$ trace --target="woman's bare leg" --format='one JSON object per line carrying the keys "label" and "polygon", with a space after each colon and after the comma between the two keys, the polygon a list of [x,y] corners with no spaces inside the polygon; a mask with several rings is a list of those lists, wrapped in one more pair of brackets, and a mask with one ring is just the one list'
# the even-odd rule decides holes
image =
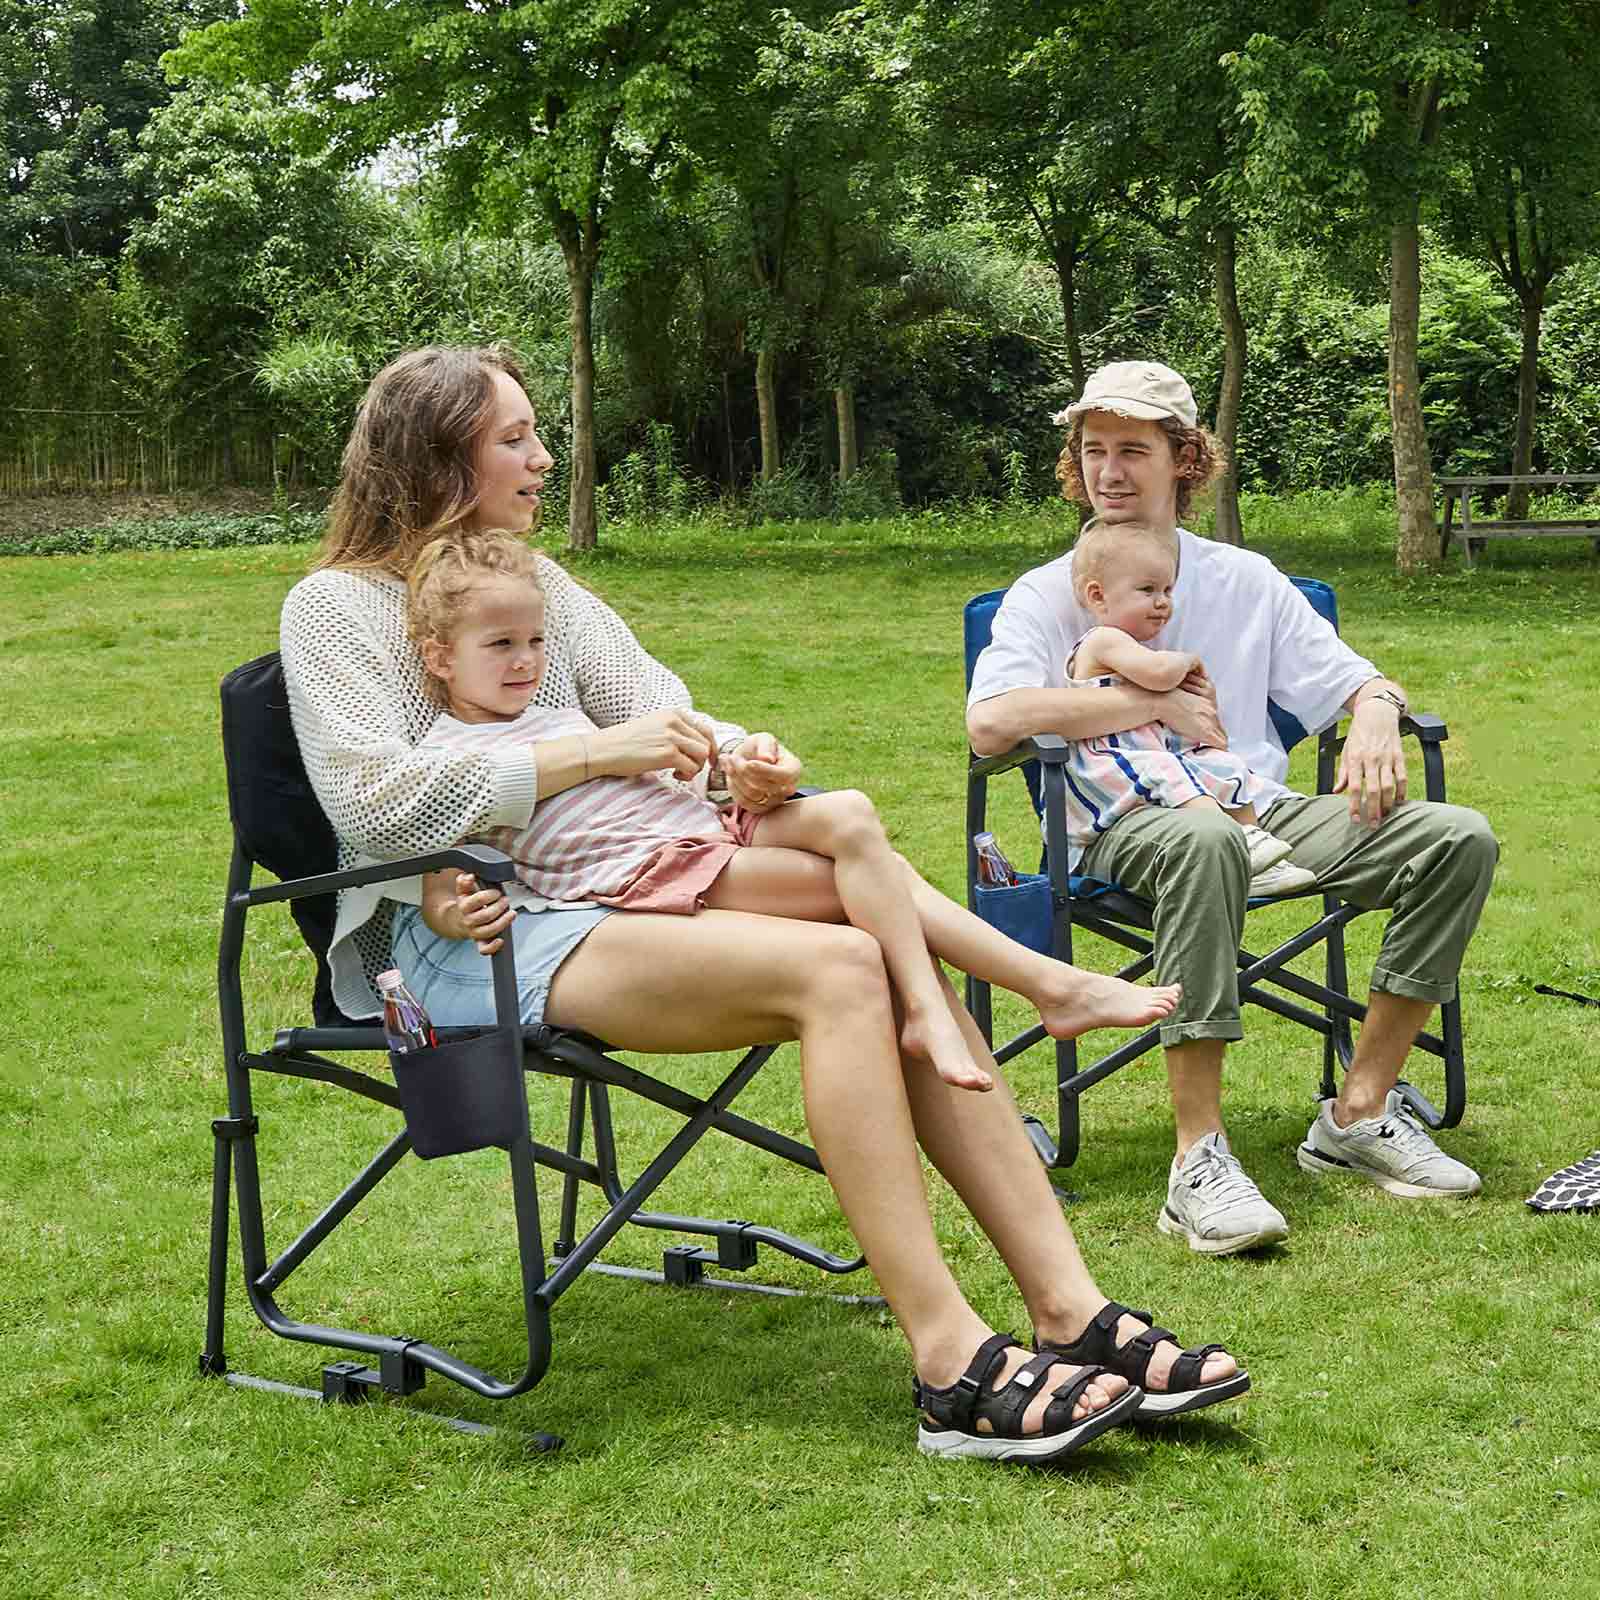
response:
{"label": "woman's bare leg", "polygon": [[[1024,1297],[1037,1336],[1066,1343],[1078,1337],[1107,1300],[1088,1273],[1043,1168],[1026,1135],[1010,1089],[1001,1073],[994,1094],[980,1098],[949,1093],[945,1086],[913,1070],[906,1077],[908,1097],[919,1143],[1000,1253]],[[947,1004],[975,1052],[991,1065],[981,1033],[952,989],[946,985]],[[1179,1349],[1163,1342],[1152,1357],[1146,1384],[1151,1389],[1162,1390]],[[1201,1381],[1214,1382],[1238,1370],[1232,1356],[1219,1353],[1206,1359]],[[1119,1343],[1135,1336],[1144,1326],[1126,1317],[1118,1328]]]}
{"label": "woman's bare leg", "polygon": [[[831,859],[838,898],[851,925],[872,935],[882,949],[884,962],[904,1006],[903,1046],[912,1054],[929,1059],[942,1080],[959,1088],[991,1090],[994,1078],[974,1061],[959,1028],[953,1024],[930,963],[921,917],[872,802],[858,791],[842,790],[811,797],[799,804],[785,805],[759,819],[753,834],[754,847],[807,852]],[[729,908],[766,909],[741,897],[740,887],[760,870],[740,852],[707,894],[705,903]]]}
{"label": "woman's bare leg", "polygon": [[[545,1013],[553,1023],[594,1033],[622,1048],[666,1053],[732,1048],[785,1039],[799,1039],[807,1126],[841,1206],[912,1349],[918,1374],[930,1385],[949,1386],[991,1331],[964,1300],[935,1242],[918,1156],[906,1083],[924,1079],[948,1099],[983,1099],[952,1090],[917,1065],[904,1066],[896,1043],[896,1023],[880,952],[871,937],[854,929],[709,909],[692,918],[623,912],[604,920],[560,967]],[[1102,1408],[1126,1388],[1122,1380],[1107,1375],[1088,1388],[1073,1410],[1077,1418]],[[1037,1431],[1049,1398],[1076,1370],[1062,1365],[1025,1414],[1025,1427]],[[1011,1352],[1003,1378],[1020,1366],[1021,1353]],[[1061,1219],[1047,1190],[1048,1212]]]}

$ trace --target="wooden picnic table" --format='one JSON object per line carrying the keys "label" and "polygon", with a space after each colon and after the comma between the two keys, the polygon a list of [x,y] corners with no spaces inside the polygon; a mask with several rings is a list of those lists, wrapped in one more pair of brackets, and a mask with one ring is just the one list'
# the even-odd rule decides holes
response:
{"label": "wooden picnic table", "polygon": [[[1471,501],[1473,492],[1491,489],[1509,489],[1514,486],[1547,487],[1579,484],[1600,485],[1600,474],[1563,473],[1511,474],[1447,477],[1435,480],[1443,492],[1440,557],[1447,555],[1452,535],[1460,538],[1467,567],[1471,567],[1476,548],[1480,552],[1488,538],[1513,538],[1559,536],[1582,536],[1594,539],[1596,552],[1600,554],[1600,518],[1515,519],[1473,520]],[[1460,530],[1453,526],[1453,507],[1460,505]]]}

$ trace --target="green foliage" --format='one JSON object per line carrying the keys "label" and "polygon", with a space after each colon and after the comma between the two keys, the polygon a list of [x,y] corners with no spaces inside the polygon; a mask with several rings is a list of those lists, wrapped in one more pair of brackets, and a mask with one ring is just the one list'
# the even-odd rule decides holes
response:
{"label": "green foliage", "polygon": [[323,514],[286,503],[271,515],[243,515],[200,513],[127,520],[33,534],[8,533],[0,519],[0,556],[61,556],[94,555],[123,551],[213,550],[268,545],[303,543],[322,537]]}
{"label": "green foliage", "polygon": [[279,424],[287,440],[308,462],[312,481],[329,485],[336,480],[341,452],[367,379],[350,346],[337,339],[325,336],[285,340],[271,349],[256,372],[257,382],[273,399]]}

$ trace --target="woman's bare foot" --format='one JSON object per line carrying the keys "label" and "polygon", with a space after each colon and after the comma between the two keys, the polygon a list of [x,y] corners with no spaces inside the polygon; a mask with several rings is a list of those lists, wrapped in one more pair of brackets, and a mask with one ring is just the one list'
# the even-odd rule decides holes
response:
{"label": "woman's bare foot", "polygon": [[994,1078],[975,1061],[959,1028],[947,1007],[940,1005],[932,1012],[919,1012],[907,1006],[899,1043],[908,1054],[931,1062],[941,1080],[955,1087],[982,1092],[993,1090]]}
{"label": "woman's bare foot", "polygon": [[1144,1027],[1171,1015],[1181,997],[1181,985],[1147,987],[1106,975],[1098,974],[1061,962],[1050,963],[1056,970],[1047,989],[1032,996],[1048,1034],[1057,1039],[1070,1038],[1099,1027]]}

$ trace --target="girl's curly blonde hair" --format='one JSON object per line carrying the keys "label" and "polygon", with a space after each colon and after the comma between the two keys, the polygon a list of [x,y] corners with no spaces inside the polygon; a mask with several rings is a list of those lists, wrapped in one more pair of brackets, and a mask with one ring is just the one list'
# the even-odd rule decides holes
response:
{"label": "girl's curly blonde hair", "polygon": [[[1180,521],[1188,515],[1195,495],[1210,485],[1227,467],[1227,453],[1221,442],[1204,425],[1188,426],[1174,418],[1157,418],[1157,425],[1167,437],[1174,462],[1179,468],[1176,511]],[[1054,472],[1065,499],[1084,505],[1091,504],[1082,473],[1081,456],[1084,415],[1073,418]]]}
{"label": "girl's curly blonde hair", "polygon": [[[518,536],[499,530],[477,531],[455,528],[427,543],[418,553],[407,575],[406,627],[414,646],[426,662],[425,645],[431,641],[449,645],[472,594],[488,580],[499,578],[527,581],[542,596],[534,551]],[[424,680],[428,694],[437,704],[447,704],[447,686],[430,671]]]}

